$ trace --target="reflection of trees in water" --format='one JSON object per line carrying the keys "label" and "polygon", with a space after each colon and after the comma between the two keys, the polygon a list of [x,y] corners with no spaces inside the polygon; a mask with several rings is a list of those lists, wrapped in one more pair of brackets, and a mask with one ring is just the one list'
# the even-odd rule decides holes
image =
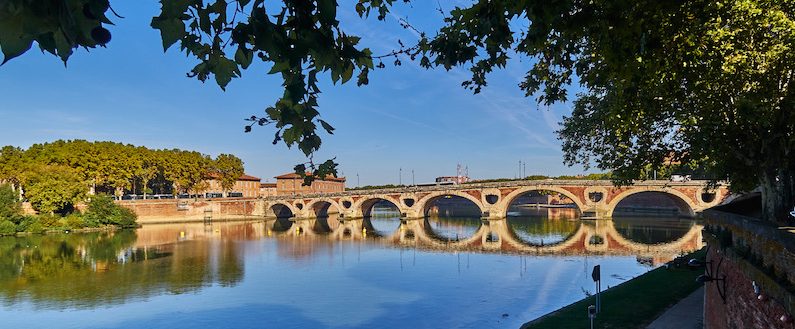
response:
{"label": "reflection of trees in water", "polygon": [[580,221],[557,219],[552,219],[541,217],[512,217],[507,219],[509,226],[515,235],[525,242],[535,245],[548,244],[553,244],[561,242],[565,240],[577,230],[581,224]]}
{"label": "reflection of trees in water", "polygon": [[670,242],[677,240],[685,235],[695,223],[693,219],[684,219],[673,217],[641,217],[637,218],[627,217],[617,217],[612,220],[617,232],[627,239],[636,242],[646,244],[658,244]]}
{"label": "reflection of trees in water", "polygon": [[39,307],[90,307],[106,304],[122,303],[130,299],[146,298],[168,292],[177,294],[195,291],[216,282],[227,286],[234,285],[242,280],[244,269],[233,241],[224,241],[212,246],[213,241],[192,241],[147,248],[133,248],[136,238],[135,231],[112,232],[60,235],[40,235],[0,238],[0,298],[6,303],[16,303],[22,300],[30,300]]}

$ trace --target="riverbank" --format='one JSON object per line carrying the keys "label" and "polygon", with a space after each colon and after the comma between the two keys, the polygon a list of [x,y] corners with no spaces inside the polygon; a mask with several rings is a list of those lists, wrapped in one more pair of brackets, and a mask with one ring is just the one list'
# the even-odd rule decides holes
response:
{"label": "riverbank", "polygon": [[[703,258],[706,250],[702,250],[680,257],[664,266],[660,267],[605,291],[601,294],[602,309],[594,321],[594,325],[600,328],[644,328],[662,314],[670,307],[689,295],[702,285],[694,280],[700,275],[704,273],[702,268],[691,269],[687,265],[687,260],[694,258]],[[587,309],[589,305],[595,305],[595,297],[591,296],[581,300],[522,325],[521,329],[572,328],[587,328],[589,324]]]}

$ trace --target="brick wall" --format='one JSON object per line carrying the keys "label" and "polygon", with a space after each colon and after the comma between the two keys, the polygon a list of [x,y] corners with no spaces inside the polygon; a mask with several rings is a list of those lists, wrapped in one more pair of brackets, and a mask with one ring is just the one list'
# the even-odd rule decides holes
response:
{"label": "brick wall", "polygon": [[[707,259],[712,262],[712,276],[726,279],[725,299],[721,295],[719,289],[720,281],[706,283],[705,302],[705,328],[710,329],[751,328],[795,328],[791,320],[795,304],[792,281],[795,273],[795,235],[790,232],[769,226],[754,219],[715,211],[706,211],[705,215],[707,227],[705,237],[711,247]],[[753,282],[759,287],[760,295],[755,294]]]}
{"label": "brick wall", "polygon": [[134,200],[118,201],[119,204],[134,211],[139,217],[139,222],[182,221],[203,220],[206,215],[211,215],[213,220],[224,219],[232,219],[258,216],[262,211],[258,207],[258,199],[250,198],[236,198],[231,200],[215,199],[210,200],[198,199],[142,200]]}

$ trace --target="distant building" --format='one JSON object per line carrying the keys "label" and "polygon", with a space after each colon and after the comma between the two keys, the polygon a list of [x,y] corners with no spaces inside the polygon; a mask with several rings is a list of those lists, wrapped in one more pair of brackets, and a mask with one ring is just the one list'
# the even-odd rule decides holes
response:
{"label": "distant building", "polygon": [[[228,196],[235,197],[258,197],[260,194],[260,178],[244,174],[238,178],[233,187],[228,191]],[[216,196],[216,197],[222,195],[224,191],[221,186],[221,182],[217,173],[211,173],[206,176],[207,189],[205,189],[205,195]]]}
{"label": "distant building", "polygon": [[266,197],[273,196],[277,195],[277,183],[261,183],[260,185],[260,189],[259,196],[262,197]]}
{"label": "distant building", "polygon": [[462,184],[470,181],[470,178],[467,176],[460,175],[458,176],[441,176],[436,178],[435,181],[438,183],[448,183],[450,182],[456,184]]}
{"label": "distant building", "polygon": [[335,177],[315,178],[315,179],[310,186],[303,186],[304,179],[295,173],[288,173],[276,177],[276,195],[294,195],[305,194],[324,193],[343,192],[345,189],[345,182],[347,180],[343,177]]}

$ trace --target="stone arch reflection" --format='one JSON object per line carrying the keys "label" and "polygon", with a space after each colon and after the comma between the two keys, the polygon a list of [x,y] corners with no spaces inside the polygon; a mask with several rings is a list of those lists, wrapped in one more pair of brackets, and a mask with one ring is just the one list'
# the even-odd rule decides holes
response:
{"label": "stone arch reflection", "polygon": [[552,245],[560,243],[569,239],[576,233],[582,223],[581,221],[570,219],[552,219],[541,217],[524,216],[522,217],[511,217],[506,219],[509,231],[517,239],[529,245],[535,246]]}
{"label": "stone arch reflection", "polygon": [[693,219],[674,217],[620,217],[613,218],[612,222],[617,233],[628,240],[636,243],[653,245],[673,242],[679,240],[689,232],[696,223]]}

